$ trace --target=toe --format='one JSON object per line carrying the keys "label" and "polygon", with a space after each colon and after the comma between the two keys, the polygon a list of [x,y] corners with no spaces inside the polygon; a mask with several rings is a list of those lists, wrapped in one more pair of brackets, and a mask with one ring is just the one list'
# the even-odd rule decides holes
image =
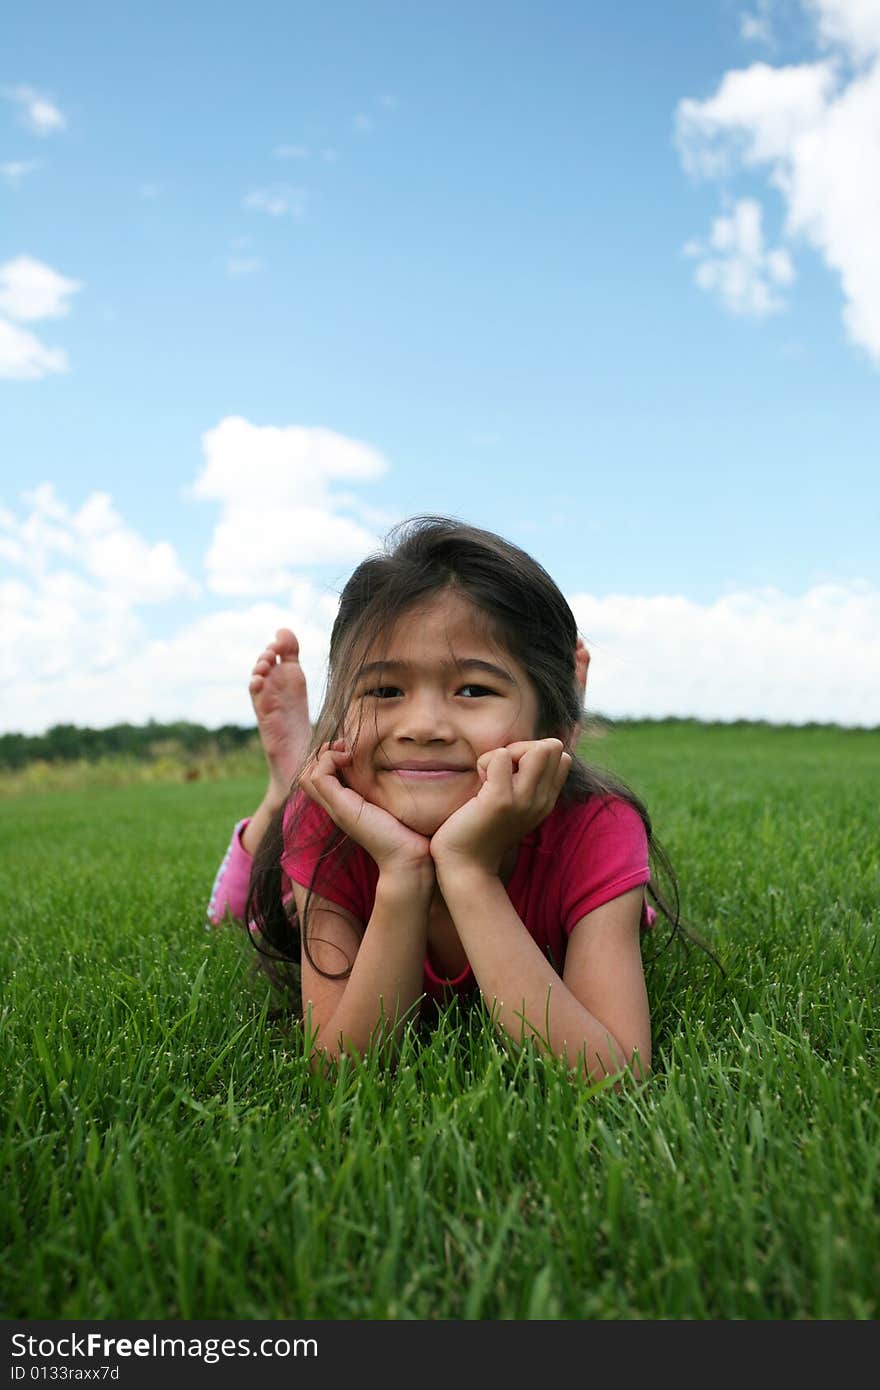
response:
{"label": "toe", "polygon": [[299,655],[299,647],[298,640],[293,632],[287,628],[277,630],[274,646],[281,660],[297,660]]}

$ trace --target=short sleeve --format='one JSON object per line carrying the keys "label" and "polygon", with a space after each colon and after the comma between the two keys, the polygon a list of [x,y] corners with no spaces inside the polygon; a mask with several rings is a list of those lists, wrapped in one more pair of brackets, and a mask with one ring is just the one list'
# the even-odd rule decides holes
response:
{"label": "short sleeve", "polygon": [[650,878],[647,835],[641,816],[629,803],[619,798],[609,797],[588,805],[568,847],[561,879],[561,921],[567,937],[579,920],[592,911],[633,888],[647,883]]}
{"label": "short sleeve", "polygon": [[290,880],[304,887],[313,889],[316,893],[350,912],[365,924],[371,916],[378,870],[366,852],[346,838],[338,839],[338,832],[330,816],[301,790],[287,808],[284,819],[284,847],[281,859],[282,868]]}

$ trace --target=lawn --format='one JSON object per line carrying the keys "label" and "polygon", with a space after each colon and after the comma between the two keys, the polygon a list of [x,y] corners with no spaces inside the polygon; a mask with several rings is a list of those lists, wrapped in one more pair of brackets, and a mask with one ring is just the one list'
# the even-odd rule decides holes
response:
{"label": "lawn", "polygon": [[0,1312],[4,1318],[579,1319],[875,1319],[878,1314],[880,1113],[877,1062],[880,732],[670,723],[623,726],[588,746],[590,755],[620,771],[648,803],[657,833],[677,867],[684,913],[710,940],[727,973],[694,946],[673,945],[648,964],[655,1025],[655,1072],[647,1087],[589,1091],[528,1050],[516,1056],[502,1048],[479,1009],[448,1012],[435,1032],[408,1039],[394,1075],[374,1060],[319,1079],[310,1074],[298,1027],[276,1014],[241,932],[203,930],[205,899],[233,822],[260,798],[260,774],[224,780],[35,792],[0,800],[0,899],[3,905],[0,1213],[3,1235]]}

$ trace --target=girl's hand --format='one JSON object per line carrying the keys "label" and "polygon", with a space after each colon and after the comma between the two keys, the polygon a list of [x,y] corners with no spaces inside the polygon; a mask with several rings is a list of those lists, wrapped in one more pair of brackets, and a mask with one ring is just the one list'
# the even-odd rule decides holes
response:
{"label": "girl's hand", "polygon": [[327,812],[336,825],[367,851],[376,863],[381,873],[402,873],[414,870],[433,873],[429,840],[404,825],[388,812],[368,801],[341,781],[339,774],[351,760],[352,754],[346,749],[343,739],[322,745],[301,774],[298,784],[307,795]]}
{"label": "girl's hand", "polygon": [[478,794],[448,818],[430,840],[430,851],[439,872],[453,865],[476,865],[494,876],[499,873],[504,854],[545,819],[552,809],[566,780],[572,759],[558,738],[519,742],[487,752],[478,759],[477,770],[483,783]]}

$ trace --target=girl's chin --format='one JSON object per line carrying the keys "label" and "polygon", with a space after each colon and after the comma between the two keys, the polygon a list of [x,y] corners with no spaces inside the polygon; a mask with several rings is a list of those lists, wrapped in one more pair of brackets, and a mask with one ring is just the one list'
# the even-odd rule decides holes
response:
{"label": "girl's chin", "polygon": [[467,803],[473,793],[470,789],[456,788],[454,795],[437,783],[421,786],[389,787],[385,785],[378,789],[379,795],[368,797],[388,811],[404,826],[423,836],[430,837],[458,810]]}
{"label": "girl's chin", "polygon": [[447,814],[420,814],[414,811],[399,813],[395,816],[403,825],[417,833],[429,838],[442,826],[452,813],[451,811]]}

